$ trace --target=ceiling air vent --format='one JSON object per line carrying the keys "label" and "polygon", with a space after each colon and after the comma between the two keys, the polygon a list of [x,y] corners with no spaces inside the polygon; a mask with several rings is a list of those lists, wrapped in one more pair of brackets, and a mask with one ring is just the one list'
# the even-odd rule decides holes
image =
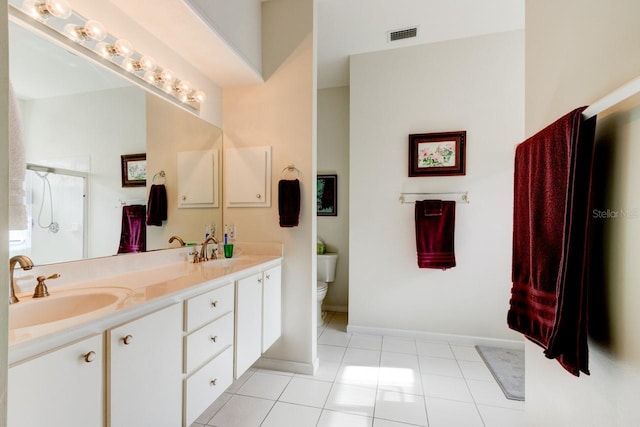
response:
{"label": "ceiling air vent", "polygon": [[402,29],[390,31],[388,33],[388,41],[391,42],[400,40],[404,39],[413,38],[417,37],[417,33],[418,27],[410,27]]}

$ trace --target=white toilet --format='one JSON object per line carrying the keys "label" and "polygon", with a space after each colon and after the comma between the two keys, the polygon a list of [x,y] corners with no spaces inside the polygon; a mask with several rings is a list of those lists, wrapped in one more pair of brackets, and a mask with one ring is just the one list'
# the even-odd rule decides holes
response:
{"label": "white toilet", "polygon": [[317,312],[317,326],[322,326],[324,323],[321,307],[322,307],[322,303],[327,293],[329,283],[334,281],[335,277],[338,254],[336,253],[317,254]]}

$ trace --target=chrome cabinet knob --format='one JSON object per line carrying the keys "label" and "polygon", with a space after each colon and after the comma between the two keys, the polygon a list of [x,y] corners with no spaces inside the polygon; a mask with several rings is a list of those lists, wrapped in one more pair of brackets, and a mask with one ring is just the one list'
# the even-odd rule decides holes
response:
{"label": "chrome cabinet knob", "polygon": [[216,341],[217,343],[217,339],[218,337],[216,336],[212,336],[211,339],[211,341],[215,343]]}
{"label": "chrome cabinet knob", "polygon": [[218,301],[216,300],[214,301],[212,301],[211,304],[212,308],[216,308],[218,304]]}
{"label": "chrome cabinet knob", "polygon": [[90,363],[94,361],[96,357],[96,352],[94,351],[88,351],[90,352],[86,353],[83,357],[86,363]]}
{"label": "chrome cabinet knob", "polygon": [[262,278],[259,278],[257,279],[258,283],[262,283],[263,279],[262,281]]}
{"label": "chrome cabinet knob", "polygon": [[129,334],[122,338],[122,342],[126,345],[132,344],[131,343],[133,339],[133,336],[130,334]]}
{"label": "chrome cabinet knob", "polygon": [[210,384],[212,386],[216,386],[217,384],[217,378],[216,378],[212,380],[211,379]]}
{"label": "chrome cabinet knob", "polygon": [[270,278],[270,274],[266,274],[266,279],[269,280]]}

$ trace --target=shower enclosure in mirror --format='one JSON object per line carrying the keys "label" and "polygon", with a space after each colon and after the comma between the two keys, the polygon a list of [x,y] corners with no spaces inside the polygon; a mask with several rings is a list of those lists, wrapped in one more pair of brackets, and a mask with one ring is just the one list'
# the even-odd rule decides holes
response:
{"label": "shower enclosure in mirror", "polygon": [[[168,219],[160,226],[147,226],[147,251],[177,246],[167,242],[170,236],[179,235],[187,242],[201,243],[204,238],[205,225],[215,224],[218,231],[222,229],[222,212],[221,208],[177,209],[177,151],[222,150],[222,131],[191,113],[146,90],[95,62],[84,58],[82,52],[72,51],[43,36],[25,23],[12,19],[9,24],[10,80],[17,98],[20,112],[26,162],[35,166],[27,174],[25,186],[30,213],[28,230],[10,230],[10,255],[21,253],[31,256],[36,264],[41,264],[117,255],[122,229],[123,204],[146,204],[150,182],[145,186],[123,188],[121,184],[121,154],[146,153],[149,177],[162,170],[166,173],[165,185],[168,198]],[[216,187],[221,191],[221,167],[214,178]]]}

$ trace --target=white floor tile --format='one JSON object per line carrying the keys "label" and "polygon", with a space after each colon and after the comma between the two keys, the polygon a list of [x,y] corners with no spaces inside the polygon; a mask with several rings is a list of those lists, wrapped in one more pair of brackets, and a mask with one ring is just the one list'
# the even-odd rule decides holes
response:
{"label": "white floor tile", "polygon": [[239,388],[243,386],[246,382],[256,371],[256,369],[251,368],[248,370],[236,380],[232,383],[232,384],[226,391],[230,393],[236,393]]}
{"label": "white floor tile", "polygon": [[421,356],[437,357],[444,358],[448,358],[453,359],[455,357],[448,343],[432,342],[416,340],[417,353]]}
{"label": "white floor tile", "polygon": [[416,425],[404,423],[376,418],[374,418],[373,427],[413,427]]}
{"label": "white floor tile", "polygon": [[422,374],[430,374],[462,378],[463,376],[459,366],[459,362],[454,359],[449,359],[436,357],[420,356],[419,358],[420,370]]}
{"label": "white floor tile", "polygon": [[474,362],[470,361],[460,360],[459,365],[464,377],[467,379],[489,381],[496,381],[490,371],[484,362]]}
{"label": "white floor tile", "polygon": [[443,399],[427,398],[426,401],[429,420],[429,427],[484,427],[484,425],[477,408],[474,403],[469,403]]}
{"label": "white floor tile", "polygon": [[334,382],[336,378],[339,369],[341,365],[339,362],[327,362],[320,360],[318,368],[314,375],[300,374],[296,374],[295,377],[311,379],[330,382]]}
{"label": "white floor tile", "polygon": [[494,381],[489,381],[467,380],[467,384],[477,405],[487,405],[519,410],[524,410],[524,402],[507,399],[498,384]]}
{"label": "white floor tile", "polygon": [[482,359],[474,346],[456,345],[451,345],[451,348],[457,360],[462,360],[482,362]]}
{"label": "white floor tile", "polygon": [[207,424],[215,415],[234,395],[230,393],[226,392],[220,395],[194,422],[202,424]]}
{"label": "white floor tile", "polygon": [[378,380],[378,389],[389,391],[393,391],[401,393],[407,393],[417,395],[423,395],[422,379],[419,370],[415,370],[407,368],[393,368],[381,367],[380,370]]}
{"label": "white floor tile", "polygon": [[237,392],[237,394],[273,400],[277,400],[280,396],[287,385],[292,379],[292,377],[267,373],[257,372],[252,376],[251,376]]}
{"label": "white floor tile", "polygon": [[315,408],[280,402],[277,402],[261,425],[261,427],[316,427],[322,410],[319,408]]}
{"label": "white floor tile", "polygon": [[349,347],[359,348],[363,349],[376,350],[380,351],[382,348],[382,337],[380,336],[369,335],[359,334],[353,334],[350,342]]}
{"label": "white floor tile", "polygon": [[354,348],[347,348],[344,356],[342,362],[343,365],[363,366],[369,366],[376,367],[380,366],[380,362],[381,352],[379,351],[362,349]]}
{"label": "white floor tile", "polygon": [[328,382],[314,380],[295,377],[288,384],[279,400],[284,402],[315,407],[320,408],[324,407],[326,401],[332,387],[332,384]]}
{"label": "white floor tile", "polygon": [[419,372],[419,365],[418,356],[414,354],[395,353],[391,352],[384,351],[381,353],[380,366],[383,367],[389,367],[406,368],[414,370]]}
{"label": "white floor tile", "polygon": [[371,417],[342,413],[329,410],[323,410],[318,423],[317,427],[371,427],[373,420]]}
{"label": "white floor tile", "polygon": [[413,339],[402,338],[398,337],[384,336],[383,341],[382,350],[384,351],[400,353],[417,354],[416,341]]}
{"label": "white floor tile", "polygon": [[430,397],[454,400],[466,402],[474,402],[465,380],[463,378],[459,378],[427,374],[427,375],[422,375],[423,388],[425,397]]}
{"label": "white floor tile", "polygon": [[234,395],[213,418],[209,421],[208,425],[219,427],[259,427],[275,403],[274,401],[243,396]]}
{"label": "white floor tile", "polygon": [[326,329],[320,336],[318,340],[318,344],[340,346],[347,347],[351,338],[351,334],[344,332],[334,330],[330,329]]}
{"label": "white floor tile", "polygon": [[372,417],[376,401],[376,389],[350,385],[346,384],[334,384],[325,405],[325,409]]}
{"label": "white floor tile", "polygon": [[518,410],[480,405],[478,405],[478,409],[484,422],[486,427],[524,427],[526,422],[524,410]]}
{"label": "white floor tile", "polygon": [[317,351],[318,357],[321,362],[323,361],[342,362],[343,357],[347,347],[340,346],[336,346],[328,345],[317,344]]}
{"label": "white floor tile", "polygon": [[395,421],[422,426],[427,426],[427,417],[424,398],[421,396],[403,393],[394,392],[383,390],[378,390],[377,394],[375,410],[375,417]]}
{"label": "white floor tile", "polygon": [[380,367],[365,366],[342,364],[339,369],[335,378],[335,383],[357,385],[376,389],[377,383]]}

